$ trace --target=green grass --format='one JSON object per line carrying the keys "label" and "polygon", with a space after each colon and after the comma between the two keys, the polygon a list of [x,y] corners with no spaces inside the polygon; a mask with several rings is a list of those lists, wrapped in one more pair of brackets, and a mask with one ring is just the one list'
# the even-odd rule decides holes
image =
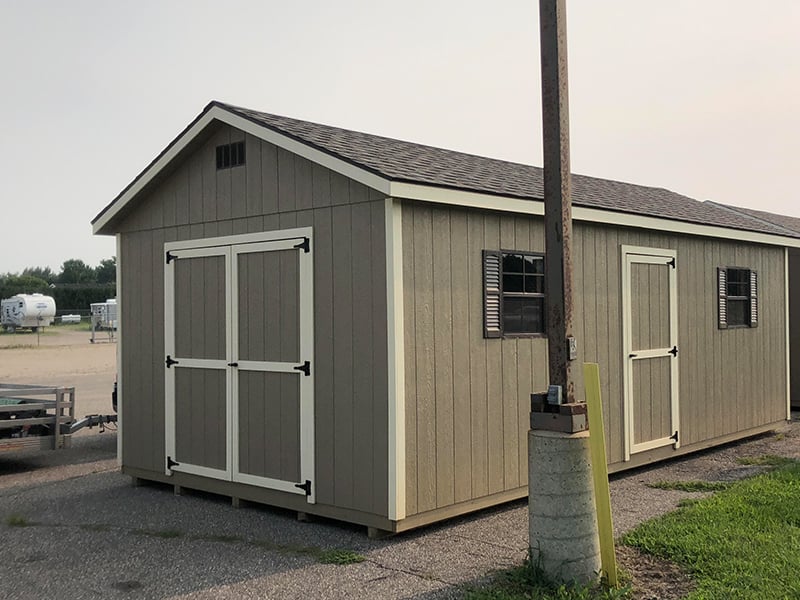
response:
{"label": "green grass", "polygon": [[741,457],[736,460],[740,465],[754,466],[781,467],[795,462],[788,458],[774,455],[760,455],[762,456],[750,457]]}
{"label": "green grass", "polygon": [[791,598],[800,598],[800,513],[800,463],[792,461],[770,472],[732,484],[728,489],[693,503],[674,512],[643,524],[622,538],[623,543],[637,547],[650,554],[676,562],[686,568],[697,582],[697,589],[687,597],[692,600]]}
{"label": "green grass", "polygon": [[333,549],[329,550],[323,550],[318,553],[316,557],[319,562],[324,564],[347,565],[363,562],[366,558],[362,555],[353,551],[344,549]]}
{"label": "green grass", "polygon": [[715,492],[724,490],[730,488],[730,483],[726,482],[687,481],[657,481],[659,482],[649,483],[648,487],[665,490],[674,490],[688,492]]}
{"label": "green grass", "polygon": [[465,597],[468,600],[623,600],[632,598],[632,592],[629,587],[623,587],[616,589],[610,589],[598,583],[589,585],[569,585],[557,583],[548,578],[539,565],[528,560],[521,566],[500,572],[492,580],[490,584],[484,587],[468,591]]}
{"label": "green grass", "polygon": [[7,526],[12,527],[27,527],[33,525],[33,523],[29,521],[24,517],[16,514],[11,514],[13,515],[8,516],[5,521]]}

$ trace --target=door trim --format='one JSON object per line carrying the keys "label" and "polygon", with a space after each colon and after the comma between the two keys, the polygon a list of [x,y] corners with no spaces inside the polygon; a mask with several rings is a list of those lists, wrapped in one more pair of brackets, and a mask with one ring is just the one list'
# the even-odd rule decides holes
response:
{"label": "door trim", "polygon": [[[622,245],[621,250],[622,322],[624,433],[624,460],[629,461],[632,454],[670,445],[677,449],[680,445],[680,434],[676,440],[670,437],[634,444],[635,419],[632,394],[633,361],[667,355],[667,351],[673,347],[678,347],[677,270],[677,250]],[[631,264],[668,264],[675,261],[669,272],[669,328],[670,348],[641,350],[632,348],[632,304],[630,270]],[[671,431],[679,433],[679,352],[670,361],[670,410]]]}

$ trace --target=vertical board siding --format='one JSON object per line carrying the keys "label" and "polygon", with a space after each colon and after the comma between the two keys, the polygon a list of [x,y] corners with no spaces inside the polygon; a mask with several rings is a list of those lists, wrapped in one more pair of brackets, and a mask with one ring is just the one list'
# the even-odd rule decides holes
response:
{"label": "vertical board siding", "polygon": [[[707,239],[576,223],[576,242],[581,248],[581,259],[575,263],[575,276],[582,303],[576,319],[576,330],[587,361],[595,356],[600,365],[609,464],[616,467],[624,466],[624,438],[621,327],[622,320],[621,287],[621,245],[629,245],[677,250],[680,436],[683,447],[698,444],[780,420],[785,417],[785,338],[783,249],[715,239]],[[717,299],[716,268],[738,266],[753,269],[759,273],[759,309],[762,317],[758,327],[722,330],[717,327]],[[636,320],[635,329],[661,339],[665,333],[651,330],[651,319]],[[647,286],[666,285],[648,279]],[[643,305],[639,313],[648,311]],[[593,284],[596,292],[588,291]]]}
{"label": "vertical board siding", "polygon": [[[519,338],[488,340],[482,338],[482,282],[479,253],[484,249],[544,251],[542,219],[406,202],[403,225],[406,392],[407,511],[410,516],[442,505],[452,490],[454,503],[526,485],[529,393],[547,388],[546,340]],[[600,363],[609,463],[617,468],[624,465],[621,248],[622,244],[677,250],[680,432],[683,446],[698,444],[782,419],[785,412],[785,339],[783,250],[779,248],[580,223],[575,225],[576,328],[580,359]],[[716,322],[716,266],[743,266],[759,272],[760,327],[719,331]],[[668,344],[668,331],[650,317],[650,309],[666,312],[667,283],[660,272],[641,264],[642,274],[636,283],[643,298],[651,294],[665,300],[652,308],[647,301],[639,306],[635,330],[643,345]],[[668,402],[637,425],[637,439],[661,434],[669,430]],[[653,371],[647,396],[667,398],[670,378],[662,365],[638,365]],[[456,256],[466,260],[466,276],[456,268]],[[468,376],[460,377],[466,365]]]}
{"label": "vertical board siding", "polygon": [[530,397],[535,385],[546,385],[546,342],[543,338],[483,339],[481,254],[483,249],[541,251],[544,243],[542,224],[519,217],[404,202],[403,239],[406,387],[407,515],[411,515],[492,494],[518,488],[527,484],[527,437]]}
{"label": "vertical board siding", "polygon": [[[315,394],[316,498],[319,503],[386,516],[388,508],[388,395],[384,208],[383,195],[263,141],[226,126],[216,126],[159,182],[121,220],[123,267],[123,326],[127,332],[122,361],[126,403],[126,435],[123,440],[123,465],[159,473],[164,469],[164,397],[163,242],[185,240],[310,225],[314,228]],[[280,465],[269,466],[269,456],[254,456],[257,444],[248,448],[245,460],[253,471],[294,472],[292,440],[281,441]],[[241,140],[246,143],[246,166],[216,171],[215,146]],[[254,355],[269,351],[263,325],[243,332],[242,340]],[[250,285],[262,285],[264,302],[270,297],[269,278],[250,273]],[[243,383],[246,394],[256,394],[264,382],[252,377]],[[248,418],[264,420],[265,415],[248,412]],[[280,347],[272,352],[292,353],[294,348]],[[294,420],[294,415],[288,413],[276,418]],[[242,410],[258,411],[257,403]],[[206,312],[223,310],[207,305]]]}

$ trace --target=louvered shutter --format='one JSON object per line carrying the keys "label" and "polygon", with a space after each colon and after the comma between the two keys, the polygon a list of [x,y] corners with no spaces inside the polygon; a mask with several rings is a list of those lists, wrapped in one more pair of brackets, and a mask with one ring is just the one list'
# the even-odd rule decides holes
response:
{"label": "louvered shutter", "polygon": [[758,327],[758,305],[757,282],[757,273],[754,271],[750,271],[750,327]]}
{"label": "louvered shutter", "polygon": [[728,328],[727,313],[727,270],[724,268],[718,268],[718,328],[723,329]]}
{"label": "louvered shutter", "polygon": [[484,299],[484,338],[498,338],[502,336],[502,296],[501,277],[502,255],[499,251],[483,250],[483,277]]}

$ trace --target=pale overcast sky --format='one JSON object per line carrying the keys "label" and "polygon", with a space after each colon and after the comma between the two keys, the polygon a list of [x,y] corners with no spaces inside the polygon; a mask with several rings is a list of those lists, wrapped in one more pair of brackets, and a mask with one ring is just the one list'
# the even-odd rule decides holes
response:
{"label": "pale overcast sky", "polygon": [[[206,1],[0,0],[0,207],[0,272],[17,272],[30,265],[58,268],[66,258],[79,258],[93,265],[115,253],[113,238],[91,236],[90,220],[125,187],[213,98],[259,110],[519,162],[541,165],[538,11],[537,0],[406,0],[402,2],[354,0],[289,2],[273,0]],[[573,172],[667,188],[697,198],[800,216],[796,162],[800,157],[800,1],[772,0],[763,3],[741,0],[568,0],[568,25]]]}

